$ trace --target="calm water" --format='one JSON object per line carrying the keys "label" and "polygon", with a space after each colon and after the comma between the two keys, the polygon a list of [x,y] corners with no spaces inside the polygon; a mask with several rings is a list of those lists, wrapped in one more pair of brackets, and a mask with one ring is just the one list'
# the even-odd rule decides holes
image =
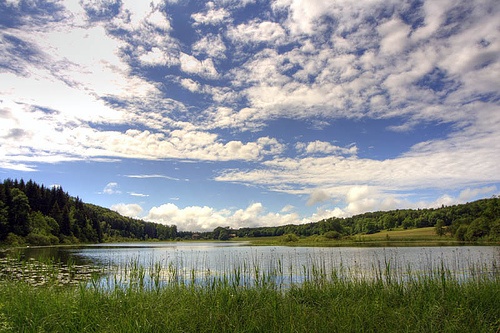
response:
{"label": "calm water", "polygon": [[[63,247],[29,248],[23,250],[22,256],[26,258],[48,257],[65,262],[69,260],[79,264],[90,264],[103,266],[116,276],[130,269],[131,265],[147,267],[146,274],[153,267],[166,271],[173,271],[184,279],[201,279],[219,274],[240,272],[244,280],[249,281],[264,274],[276,276],[285,284],[300,282],[319,272],[329,274],[334,271],[344,276],[367,278],[378,276],[388,270],[401,277],[409,273],[424,274],[444,268],[451,274],[465,279],[478,273],[485,274],[499,274],[500,254],[500,246],[421,247],[324,247],[250,246],[246,243],[224,242],[163,242],[159,243],[125,243],[92,245],[80,247]],[[168,279],[166,274],[162,274],[162,279]]]}

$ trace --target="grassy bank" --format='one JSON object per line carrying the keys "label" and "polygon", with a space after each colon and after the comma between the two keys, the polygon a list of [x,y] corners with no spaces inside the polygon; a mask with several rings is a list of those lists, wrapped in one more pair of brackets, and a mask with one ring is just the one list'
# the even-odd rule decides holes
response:
{"label": "grassy bank", "polygon": [[359,282],[339,281],[322,285],[307,284],[294,287],[284,292],[262,287],[236,289],[221,285],[213,287],[193,287],[177,285],[156,290],[138,289],[129,291],[121,289],[110,291],[88,288],[37,288],[21,283],[9,282],[0,284],[0,332],[25,332],[420,332],[497,332],[500,327],[500,281],[485,281],[460,284],[450,280],[444,281],[431,279],[411,282],[405,285],[395,284],[383,285],[379,282]]}
{"label": "grassy bank", "polygon": [[424,228],[387,230],[385,230],[372,234],[362,234],[336,239],[330,239],[321,235],[315,235],[307,237],[297,237],[292,240],[286,235],[282,236],[266,237],[235,238],[234,240],[247,241],[254,245],[277,245],[300,246],[323,246],[327,247],[348,246],[430,246],[435,246],[472,245],[498,245],[498,242],[489,243],[469,242],[458,241],[450,236],[446,235],[440,236],[436,235],[434,227],[428,227]]}
{"label": "grassy bank", "polygon": [[[251,266],[244,269],[236,268],[218,275],[187,271],[198,283],[185,283],[180,270],[171,265],[142,267],[132,262],[102,282],[96,275],[87,283],[61,285],[56,283],[35,286],[27,281],[7,278],[0,282],[0,332],[498,332],[500,324],[500,275],[497,268],[471,267],[472,274],[465,280],[454,277],[445,267],[434,267],[426,272],[394,271],[388,266],[381,266],[376,278],[365,278],[347,275],[340,271],[327,272],[320,267],[313,267],[304,272],[307,277],[304,283],[282,287],[276,278],[281,275],[279,266],[263,271]],[[252,280],[247,283],[241,280],[244,272],[252,274]],[[154,277],[161,277],[162,283]]]}

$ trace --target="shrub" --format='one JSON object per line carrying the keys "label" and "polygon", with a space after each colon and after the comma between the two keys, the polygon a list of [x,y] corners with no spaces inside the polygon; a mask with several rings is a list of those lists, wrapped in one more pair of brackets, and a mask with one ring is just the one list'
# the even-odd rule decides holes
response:
{"label": "shrub", "polygon": [[324,237],[328,239],[339,239],[341,238],[341,234],[339,232],[335,231],[327,231],[329,232],[324,233]]}
{"label": "shrub", "polygon": [[300,238],[296,235],[292,233],[290,233],[282,236],[282,242],[288,243],[286,242],[297,242],[299,239]]}
{"label": "shrub", "polygon": [[46,235],[34,233],[30,233],[26,238],[26,240],[29,244],[34,245],[44,246],[49,245],[54,245],[59,243],[59,239],[56,236],[52,235]]}
{"label": "shrub", "polygon": [[14,246],[14,247],[18,246],[22,246],[26,243],[23,237],[17,235],[13,233],[9,233],[5,241],[7,245]]}

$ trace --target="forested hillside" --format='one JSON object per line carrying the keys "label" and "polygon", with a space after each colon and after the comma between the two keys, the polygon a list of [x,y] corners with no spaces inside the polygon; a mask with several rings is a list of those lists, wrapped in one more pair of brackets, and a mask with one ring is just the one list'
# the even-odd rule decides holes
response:
{"label": "forested hillside", "polygon": [[85,203],[77,197],[72,197],[60,187],[54,187],[48,188],[43,185],[39,185],[32,181],[15,180],[7,179],[0,186],[0,242],[10,245],[21,245],[26,243],[33,245],[67,244],[84,242],[89,243],[126,239],[136,239],[140,240],[153,239],[165,240],[177,238],[177,226],[168,226],[125,217],[111,210]]}
{"label": "forested hillside", "polygon": [[108,209],[83,202],[77,197],[72,197],[60,187],[46,187],[31,181],[5,179],[0,185],[0,243],[11,245],[42,245],[84,243],[94,243],[110,241],[131,240],[211,239],[225,240],[235,237],[260,237],[288,235],[304,236],[321,235],[331,239],[340,239],[359,234],[371,234],[383,230],[434,227],[437,235],[449,235],[460,241],[500,241],[500,197],[485,199],[465,204],[443,207],[435,209],[399,210],[366,213],[347,218],[331,218],[305,224],[267,227],[232,229],[228,227],[218,227],[210,232],[197,233],[186,231],[178,231],[175,225],[169,226],[126,217]]}
{"label": "forested hillside", "polygon": [[296,225],[288,225],[276,227],[248,228],[233,229],[225,228],[216,228],[211,236],[217,239],[226,239],[231,235],[242,237],[280,236],[286,234],[293,234],[300,236],[322,235],[332,239],[338,239],[359,234],[372,234],[384,230],[430,227],[434,227],[438,236],[447,234],[460,241],[500,241],[500,198],[495,197],[490,199],[484,199],[469,203],[432,209],[404,210],[398,210],[366,213],[347,218],[331,218],[306,224]]}

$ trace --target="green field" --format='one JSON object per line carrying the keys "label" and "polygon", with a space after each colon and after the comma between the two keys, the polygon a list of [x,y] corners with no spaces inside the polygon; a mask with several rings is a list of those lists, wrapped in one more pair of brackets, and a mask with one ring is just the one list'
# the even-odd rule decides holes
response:
{"label": "green field", "polygon": [[[317,235],[306,237],[297,237],[291,241],[287,239],[287,235],[270,237],[240,238],[235,238],[234,241],[248,241],[255,245],[276,245],[299,246],[394,246],[434,246],[457,245],[463,245],[468,243],[458,241],[448,235],[440,236],[436,235],[434,227],[428,227],[426,228],[402,229],[388,231],[384,230],[373,234],[360,234],[339,239],[329,239],[323,236]],[[479,244],[476,242],[469,244]]]}
{"label": "green field", "polygon": [[391,231],[384,230],[377,233],[366,235],[362,235],[358,236],[361,240],[368,241],[418,241],[441,242],[452,242],[456,241],[450,236],[437,236],[434,227],[425,227],[427,228],[422,228],[394,230],[389,230]]}

